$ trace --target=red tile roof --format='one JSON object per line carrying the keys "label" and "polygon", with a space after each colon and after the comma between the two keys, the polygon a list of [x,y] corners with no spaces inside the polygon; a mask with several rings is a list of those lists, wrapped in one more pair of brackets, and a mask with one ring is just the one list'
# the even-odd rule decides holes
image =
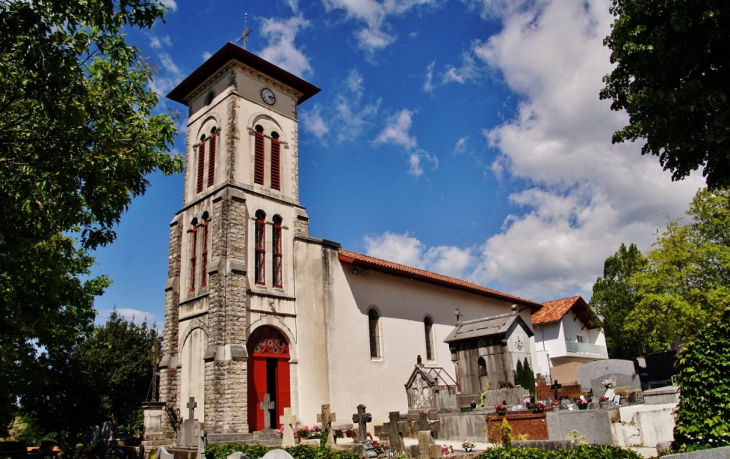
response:
{"label": "red tile roof", "polygon": [[529,306],[533,313],[543,307],[539,304],[530,300],[508,294],[486,287],[459,279],[419,269],[388,261],[353,252],[343,249],[339,249],[339,258],[342,262],[391,274],[460,290],[480,295]]}
{"label": "red tile roof", "polygon": [[590,311],[584,299],[579,295],[566,298],[550,301],[543,303],[543,308],[532,316],[532,322],[536,325],[559,322],[567,312],[572,310],[588,328],[596,328],[597,324],[596,318]]}

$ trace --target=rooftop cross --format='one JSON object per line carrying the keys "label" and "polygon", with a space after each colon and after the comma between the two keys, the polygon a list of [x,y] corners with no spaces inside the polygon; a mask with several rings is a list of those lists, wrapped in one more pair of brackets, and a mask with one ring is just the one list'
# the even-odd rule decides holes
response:
{"label": "rooftop cross", "polygon": [[238,41],[241,45],[244,50],[246,49],[246,42],[253,30],[247,27],[247,13],[245,13],[244,18],[244,30],[241,36]]}

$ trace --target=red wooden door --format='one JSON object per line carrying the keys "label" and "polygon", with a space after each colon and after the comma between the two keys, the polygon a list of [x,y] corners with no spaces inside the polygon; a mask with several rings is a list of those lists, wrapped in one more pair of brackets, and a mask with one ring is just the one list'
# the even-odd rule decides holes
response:
{"label": "red wooden door", "polygon": [[259,406],[268,390],[272,399],[275,403],[276,422],[272,422],[272,428],[278,428],[278,420],[283,413],[284,408],[291,406],[290,372],[289,363],[290,356],[288,343],[285,337],[273,327],[263,326],[255,330],[249,338],[248,343],[249,358],[248,363],[248,419],[250,432],[262,430],[264,426],[264,412]]}

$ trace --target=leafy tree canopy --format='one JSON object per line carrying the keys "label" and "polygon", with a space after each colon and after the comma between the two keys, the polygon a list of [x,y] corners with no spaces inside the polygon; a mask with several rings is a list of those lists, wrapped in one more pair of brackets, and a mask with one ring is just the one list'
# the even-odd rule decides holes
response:
{"label": "leafy tree canopy", "polygon": [[600,93],[600,99],[613,99],[611,109],[618,111],[625,110],[629,116],[629,125],[613,134],[613,142],[633,141],[642,138],[646,140],[641,153],[658,156],[661,165],[672,172],[673,181],[682,179],[702,166],[709,188],[730,185],[730,53],[730,3],[724,0],[614,0],[611,12],[616,18],[611,34],[603,41],[611,50],[611,62],[617,64],[612,73],[604,77],[605,87]]}
{"label": "leafy tree canopy", "polygon": [[626,329],[626,320],[635,308],[639,300],[637,293],[637,287],[632,281],[632,276],[646,270],[648,263],[635,244],[630,244],[628,248],[623,243],[616,253],[605,260],[604,265],[603,278],[599,277],[593,287],[593,293],[589,306],[594,313],[601,317],[609,355],[613,358],[632,359],[640,355],[644,355],[661,350],[661,344],[650,340],[641,333]]}
{"label": "leafy tree canopy", "polygon": [[54,352],[72,345],[87,329],[93,318],[93,300],[108,284],[108,279],[87,277],[93,261],[87,251],[114,240],[114,228],[134,196],[143,194],[148,184],[145,176],[156,170],[167,174],[182,170],[182,158],[168,154],[176,129],[171,114],[152,114],[159,98],[147,86],[153,74],[150,67],[139,61],[139,51],[126,43],[122,28],[150,28],[166,11],[157,0],[56,0],[52,1],[0,0],[0,190],[0,295],[0,407],[0,430],[11,420],[13,402],[36,387],[38,348]]}
{"label": "leafy tree canopy", "polygon": [[138,325],[113,312],[103,326],[97,326],[76,345],[69,349],[61,349],[49,352],[41,359],[44,384],[38,390],[22,398],[21,413],[43,432],[55,434],[56,438],[66,445],[75,445],[87,425],[100,425],[105,421],[112,418],[119,429],[139,431],[142,427],[142,404],[148,396],[160,347],[160,339],[156,330],[145,323]]}

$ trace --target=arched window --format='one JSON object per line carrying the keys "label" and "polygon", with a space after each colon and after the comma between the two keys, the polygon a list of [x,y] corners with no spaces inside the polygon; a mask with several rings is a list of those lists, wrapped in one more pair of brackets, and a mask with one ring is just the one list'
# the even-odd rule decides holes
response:
{"label": "arched window", "polygon": [[263,127],[259,125],[255,125],[255,145],[254,183],[264,185],[264,159],[265,155],[264,144],[264,138]]}
{"label": "arched window", "polygon": [[209,144],[208,167],[208,175],[207,186],[209,187],[214,184],[215,176],[216,150],[216,142],[217,140],[216,129],[217,128],[213,127],[209,139]]}
{"label": "arched window", "polygon": [[202,135],[200,141],[198,148],[198,154],[197,175],[196,192],[199,193],[203,190],[204,181],[205,161],[205,135]]}
{"label": "arched window", "polygon": [[478,362],[478,376],[482,377],[486,377],[487,375],[487,369],[485,361],[483,357],[479,357]]}
{"label": "arched window", "polygon": [[425,342],[426,344],[426,357],[429,362],[434,360],[434,348],[433,327],[433,323],[431,317],[426,317],[424,320]]}
{"label": "arched window", "polygon": [[280,216],[276,215],[273,219],[272,248],[273,253],[272,274],[273,283],[274,287],[283,287],[282,248],[282,220]]}
{"label": "arched window", "polygon": [[280,149],[279,134],[276,132],[272,132],[271,137],[272,137],[271,144],[271,188],[273,189],[280,190],[280,167],[281,169],[280,160]]}
{"label": "arched window", "polygon": [[370,351],[371,358],[381,358],[380,347],[379,315],[375,309],[371,309],[368,311],[369,325],[369,329]]}
{"label": "arched window", "polygon": [[260,210],[256,212],[255,233],[255,284],[265,284],[265,258],[266,254],[265,243],[265,213]]}
{"label": "arched window", "polygon": [[206,215],[204,215],[202,230],[201,251],[201,287],[205,287],[207,284],[208,250],[209,230],[209,224],[210,222]]}
{"label": "arched window", "polygon": [[190,243],[190,291],[195,291],[196,285],[196,273],[197,251],[198,223],[196,218],[192,222],[192,227]]}

